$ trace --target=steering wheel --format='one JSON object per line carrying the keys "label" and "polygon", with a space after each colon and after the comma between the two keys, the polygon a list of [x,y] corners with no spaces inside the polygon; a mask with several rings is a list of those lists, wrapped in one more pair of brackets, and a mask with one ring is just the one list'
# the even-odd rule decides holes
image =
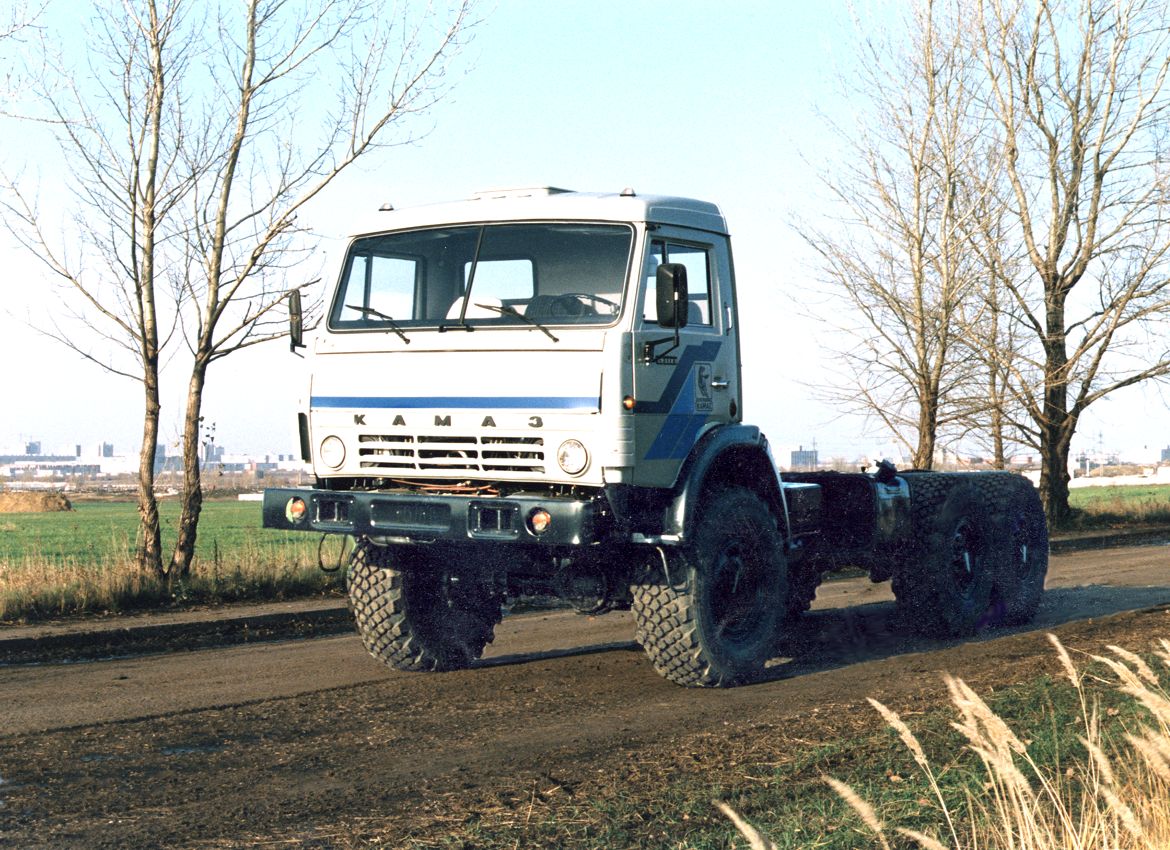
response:
{"label": "steering wheel", "polygon": [[[558,295],[550,311],[559,317],[570,318],[585,317],[591,315],[599,316],[603,315],[616,316],[620,306],[614,301],[592,293],[582,292],[571,292]],[[610,309],[603,312],[593,305],[604,305]]]}

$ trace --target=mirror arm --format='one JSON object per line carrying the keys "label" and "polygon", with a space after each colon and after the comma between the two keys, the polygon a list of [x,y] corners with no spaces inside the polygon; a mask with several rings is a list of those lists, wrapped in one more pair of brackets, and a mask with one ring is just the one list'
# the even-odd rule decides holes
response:
{"label": "mirror arm", "polygon": [[[661,362],[672,352],[676,350],[680,347],[679,327],[675,326],[673,337],[666,337],[653,340],[647,340],[643,345],[642,358],[644,363],[656,363]],[[670,343],[670,347],[660,353],[656,353],[656,347]]]}

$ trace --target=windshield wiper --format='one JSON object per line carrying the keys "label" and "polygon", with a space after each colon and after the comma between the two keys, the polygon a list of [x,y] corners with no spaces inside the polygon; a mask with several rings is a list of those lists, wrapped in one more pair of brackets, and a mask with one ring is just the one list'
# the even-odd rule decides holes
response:
{"label": "windshield wiper", "polygon": [[373,308],[346,304],[345,308],[357,311],[365,316],[372,315],[387,322],[390,327],[406,344],[410,344],[411,341],[392,317]]}
{"label": "windshield wiper", "polygon": [[559,343],[559,339],[546,327],[542,324],[518,311],[513,307],[509,305],[500,305],[475,303],[475,306],[509,316],[515,317],[528,324],[537,328],[547,335],[553,341]]}

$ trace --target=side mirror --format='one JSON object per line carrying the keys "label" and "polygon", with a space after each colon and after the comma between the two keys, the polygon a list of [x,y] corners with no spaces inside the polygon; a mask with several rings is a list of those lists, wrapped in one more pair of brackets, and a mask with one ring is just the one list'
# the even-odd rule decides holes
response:
{"label": "side mirror", "polygon": [[663,263],[658,266],[656,274],[656,291],[657,323],[663,328],[681,328],[687,325],[689,299],[686,267],[678,263]]}
{"label": "side mirror", "polygon": [[290,351],[295,353],[297,348],[303,347],[303,316],[301,291],[294,290],[289,293],[288,301],[289,323]]}

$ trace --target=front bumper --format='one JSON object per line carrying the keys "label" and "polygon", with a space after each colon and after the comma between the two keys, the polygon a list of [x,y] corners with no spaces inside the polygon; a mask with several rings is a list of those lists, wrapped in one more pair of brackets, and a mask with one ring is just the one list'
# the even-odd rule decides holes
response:
{"label": "front bumper", "polygon": [[[322,490],[307,488],[266,488],[263,503],[263,528],[341,534],[406,541],[427,542],[439,540],[462,541],[513,542],[543,545],[588,545],[605,539],[612,515],[604,498],[571,499],[533,495],[498,497]],[[547,529],[539,534],[533,531],[527,519],[537,510],[545,510],[552,517]],[[299,520],[293,520],[286,509],[292,499],[302,499],[306,508]]]}

